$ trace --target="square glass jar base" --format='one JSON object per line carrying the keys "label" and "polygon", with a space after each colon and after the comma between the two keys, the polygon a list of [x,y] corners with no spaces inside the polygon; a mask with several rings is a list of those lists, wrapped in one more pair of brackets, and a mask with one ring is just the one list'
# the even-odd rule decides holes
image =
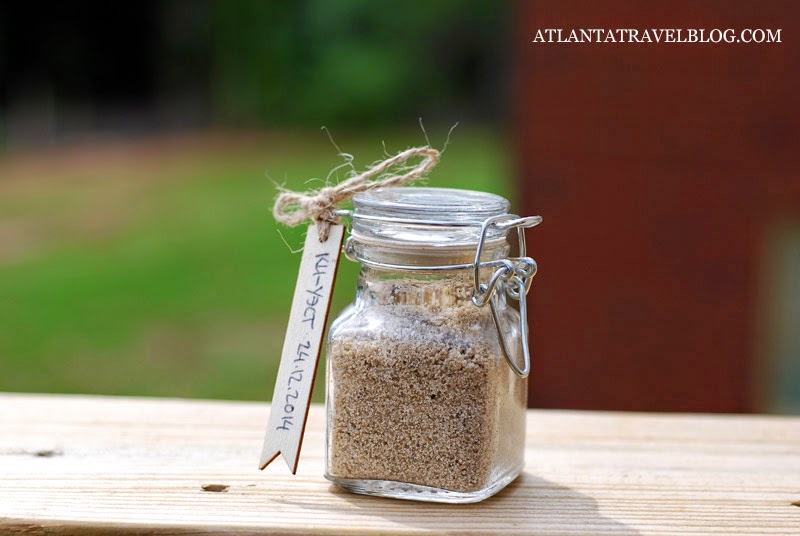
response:
{"label": "square glass jar base", "polygon": [[470,492],[461,492],[414,484],[394,481],[365,479],[351,479],[335,477],[326,473],[325,477],[343,490],[355,493],[392,498],[430,502],[462,504],[479,502],[490,497],[498,492],[515,479],[521,473],[521,467],[504,475],[485,488]]}

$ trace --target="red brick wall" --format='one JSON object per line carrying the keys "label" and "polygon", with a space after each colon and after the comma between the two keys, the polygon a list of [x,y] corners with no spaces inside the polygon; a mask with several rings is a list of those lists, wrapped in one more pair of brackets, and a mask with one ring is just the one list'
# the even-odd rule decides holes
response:
{"label": "red brick wall", "polygon": [[[738,0],[714,2],[519,2],[518,11],[515,118],[524,213],[542,214],[545,223],[528,234],[530,247],[540,266],[531,297],[533,365],[530,387],[531,406],[552,407],[695,411],[749,411],[753,409],[760,242],[766,225],[783,214],[800,213],[800,105],[800,2],[755,2]],[[781,28],[783,44],[579,44],[531,44],[536,28]]]}

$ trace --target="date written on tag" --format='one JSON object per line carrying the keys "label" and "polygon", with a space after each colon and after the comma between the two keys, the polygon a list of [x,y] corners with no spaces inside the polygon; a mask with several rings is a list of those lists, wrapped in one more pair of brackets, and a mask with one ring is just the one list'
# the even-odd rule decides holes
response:
{"label": "date written on tag", "polygon": [[281,453],[292,473],[296,473],[313,385],[319,360],[344,233],[344,226],[332,225],[326,242],[320,242],[316,226],[311,224],[308,229],[288,324],[259,466],[262,470]]}

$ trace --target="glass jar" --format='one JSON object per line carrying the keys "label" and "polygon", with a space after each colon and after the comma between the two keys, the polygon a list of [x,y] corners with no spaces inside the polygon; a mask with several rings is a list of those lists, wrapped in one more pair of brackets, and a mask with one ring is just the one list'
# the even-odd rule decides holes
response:
{"label": "glass jar", "polygon": [[[523,467],[528,356],[524,298],[536,269],[534,260],[524,257],[524,236],[519,228],[520,257],[509,258],[508,230],[538,224],[541,218],[520,218],[508,214],[509,201],[493,194],[453,189],[400,187],[372,190],[353,197],[352,231],[345,248],[347,256],[362,263],[355,300],[331,325],[327,346],[327,414],[326,477],[345,490],[372,495],[442,502],[475,502],[493,495],[518,476]],[[506,294],[522,299],[521,314],[507,305]]]}

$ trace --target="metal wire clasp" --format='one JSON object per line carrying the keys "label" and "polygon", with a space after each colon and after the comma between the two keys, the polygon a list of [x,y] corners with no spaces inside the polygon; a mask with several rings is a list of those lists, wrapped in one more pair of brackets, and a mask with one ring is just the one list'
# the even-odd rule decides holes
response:
{"label": "metal wire clasp", "polygon": [[[526,297],[537,270],[537,265],[534,259],[526,256],[526,238],[523,230],[540,224],[542,220],[541,216],[519,217],[508,215],[499,215],[487,219],[483,222],[474,262],[474,288],[471,302],[480,308],[488,303],[495,323],[502,352],[508,364],[517,375],[524,378],[530,374],[531,360],[528,336]],[[519,325],[524,367],[520,368],[511,355],[495,304],[492,297],[500,280],[504,282],[505,291],[508,296],[520,302],[520,320]],[[490,227],[509,230],[515,228],[518,238],[518,256],[498,261],[480,262],[486,237]],[[481,266],[500,264],[486,283],[481,283]]]}
{"label": "metal wire clasp", "polygon": [[[532,280],[538,270],[535,259],[526,256],[526,242],[523,230],[537,225],[543,222],[541,216],[520,217],[516,215],[504,214],[491,217],[483,221],[473,263],[445,265],[406,265],[372,261],[358,256],[355,249],[353,235],[348,236],[344,246],[344,253],[349,259],[374,268],[410,271],[439,271],[461,269],[474,269],[474,287],[471,299],[474,305],[481,307],[489,304],[504,358],[515,373],[523,379],[530,374],[531,361],[528,337],[529,331],[527,321],[526,296],[531,287]],[[511,354],[496,306],[492,299],[498,284],[503,281],[506,295],[520,302],[520,320],[519,325],[524,367],[519,367]],[[519,246],[518,256],[499,260],[481,261],[485,242],[490,228],[506,231],[516,229]],[[359,214],[346,210],[336,210],[334,216],[349,216],[352,220],[359,219],[384,222],[451,227],[456,226],[475,226],[474,222],[459,222],[432,220],[409,220],[391,217]],[[497,267],[486,284],[481,283],[481,268]]]}

